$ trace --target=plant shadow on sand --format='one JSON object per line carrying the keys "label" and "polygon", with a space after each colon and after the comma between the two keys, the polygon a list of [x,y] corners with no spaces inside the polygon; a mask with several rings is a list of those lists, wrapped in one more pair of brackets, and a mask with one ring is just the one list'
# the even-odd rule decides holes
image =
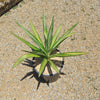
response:
{"label": "plant shadow on sand", "polygon": [[[42,76],[38,77],[38,74],[34,68],[38,65],[41,64],[41,59],[40,58],[36,59],[35,58],[35,63],[34,61],[34,57],[33,60],[26,59],[24,62],[24,63],[21,64],[25,65],[29,67],[32,67],[33,69],[33,70],[27,73],[20,81],[21,81],[30,76],[31,76],[30,79],[34,77],[38,82],[37,89],[39,88],[41,82],[42,83],[46,83],[49,87],[49,83],[52,83],[48,81],[45,81],[43,77]],[[55,61],[53,62],[57,62],[55,64],[59,66],[59,63],[61,63],[61,61],[56,61],[58,60]],[[65,73],[61,72],[60,73],[59,77],[60,79],[60,75],[65,75]],[[56,79],[55,81],[51,81],[53,82],[57,81]],[[64,65],[64,62],[63,63]],[[60,67],[61,67],[61,66],[60,65]]]}

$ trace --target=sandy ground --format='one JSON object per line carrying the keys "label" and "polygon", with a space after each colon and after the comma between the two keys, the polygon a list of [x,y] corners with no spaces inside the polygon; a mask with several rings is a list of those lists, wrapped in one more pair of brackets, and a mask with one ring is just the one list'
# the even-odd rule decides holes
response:
{"label": "sandy ground", "polygon": [[[99,0],[23,0],[18,6],[13,8],[7,13],[0,17],[0,100],[100,100],[100,32],[99,27],[100,23],[99,8],[100,3]],[[31,41],[26,34],[15,24],[15,20],[25,27],[30,31],[32,31],[29,25],[29,21],[33,21],[32,22],[36,28],[40,35],[43,40],[42,29],[42,22],[41,18],[43,13],[45,14],[48,26],[50,25],[51,19],[54,14],[55,18],[55,25],[54,32],[61,23],[63,26],[61,32],[61,34],[63,34],[65,30],[69,29],[74,24],[79,21],[79,24],[73,31],[77,33],[63,42],[61,46],[60,44],[59,50],[63,52],[68,51],[72,52],[75,51],[81,51],[88,52],[88,54],[86,55],[74,57],[65,58],[65,62],[64,67],[62,71],[66,75],[61,75],[61,78],[60,78],[55,82],[47,84],[42,82],[40,84],[38,89],[37,91],[38,83],[39,83],[34,76],[30,77],[33,75],[32,71],[32,67],[26,66],[22,64],[18,65],[15,69],[12,70],[12,66],[16,61],[18,58],[24,54],[21,50],[25,49],[28,50],[30,49],[16,38],[10,34],[11,31],[24,38],[29,41]],[[28,77],[27,77],[21,81],[20,80],[28,73]],[[27,62],[22,62],[25,63]]]}

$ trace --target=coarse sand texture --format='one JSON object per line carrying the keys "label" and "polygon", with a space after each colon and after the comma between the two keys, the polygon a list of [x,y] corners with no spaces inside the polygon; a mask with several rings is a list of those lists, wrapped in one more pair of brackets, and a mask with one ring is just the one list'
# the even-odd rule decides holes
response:
{"label": "coarse sand texture", "polygon": [[[100,100],[100,33],[99,29],[100,23],[99,17],[100,18],[99,14],[100,4],[99,0],[23,0],[23,1],[18,4],[18,5],[14,7],[8,12],[4,14],[0,17],[0,100]],[[54,25],[54,33],[61,23],[62,27],[60,35],[61,35],[76,23],[79,22],[79,24],[72,31],[77,33],[67,39],[60,45],[58,49],[62,52],[73,52],[77,51],[82,52],[89,52],[87,53],[89,54],[80,56],[72,57],[67,57],[65,58],[64,67],[62,70],[63,74],[61,74],[59,79],[56,81],[48,84],[36,78],[30,65],[32,59],[31,59],[24,61],[16,67],[17,68],[12,69],[13,64],[17,61],[19,57],[20,57],[25,53],[21,51],[24,50],[30,50],[30,48],[20,41],[9,32],[12,32],[23,38],[28,41],[34,44],[34,43],[25,33],[15,22],[21,23],[20,24],[31,32],[32,32],[29,21],[30,22],[31,21],[35,27],[39,34],[42,39],[43,39],[42,16],[43,12],[46,17],[47,26],[49,27],[51,23],[52,16],[54,16],[55,20]]]}

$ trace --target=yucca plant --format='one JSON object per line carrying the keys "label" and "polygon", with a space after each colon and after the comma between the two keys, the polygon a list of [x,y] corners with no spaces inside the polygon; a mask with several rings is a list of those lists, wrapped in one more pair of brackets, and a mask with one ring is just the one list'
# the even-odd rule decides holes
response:
{"label": "yucca plant", "polygon": [[30,21],[30,24],[34,34],[33,34],[30,32],[25,28],[18,23],[16,22],[19,27],[23,30],[24,30],[27,35],[34,41],[37,46],[35,46],[30,43],[22,38],[11,32],[12,34],[28,46],[34,51],[28,51],[24,50],[22,51],[29,53],[27,54],[26,54],[19,58],[15,64],[14,63],[13,68],[15,67],[24,60],[28,58],[35,57],[39,57],[43,58],[43,60],[40,67],[39,72],[39,77],[40,77],[47,63],[49,63],[50,66],[58,73],[59,73],[59,71],[57,67],[53,62],[51,59],[51,58],[56,57],[65,57],[76,56],[86,54],[85,52],[70,52],[58,53],[52,54],[53,51],[66,39],[76,33],[74,32],[71,33],[72,29],[73,29],[79,24],[77,23],[74,25],[59,38],[58,37],[62,26],[60,25],[56,31],[54,35],[53,34],[54,20],[54,16],[52,17],[52,21],[48,32],[47,29],[46,21],[44,16],[44,14],[42,18],[43,22],[43,30],[44,40],[44,44],[42,41],[40,37],[32,23]]}

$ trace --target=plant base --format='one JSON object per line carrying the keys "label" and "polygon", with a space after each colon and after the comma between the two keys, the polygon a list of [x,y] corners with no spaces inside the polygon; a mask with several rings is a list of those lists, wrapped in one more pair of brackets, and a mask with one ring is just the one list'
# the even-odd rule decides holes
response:
{"label": "plant base", "polygon": [[[54,69],[51,69],[53,68],[48,65],[50,64],[47,64],[41,76],[46,82],[52,82],[57,81],[57,80],[60,76],[61,71],[64,65],[64,58],[54,57],[56,58],[51,59],[55,64],[58,68],[59,72],[58,74]],[[33,62],[35,67],[34,68],[34,72],[35,70],[38,75],[39,73],[39,71],[41,63],[43,59],[41,58],[33,58]],[[58,50],[56,50],[56,52],[61,52]]]}

